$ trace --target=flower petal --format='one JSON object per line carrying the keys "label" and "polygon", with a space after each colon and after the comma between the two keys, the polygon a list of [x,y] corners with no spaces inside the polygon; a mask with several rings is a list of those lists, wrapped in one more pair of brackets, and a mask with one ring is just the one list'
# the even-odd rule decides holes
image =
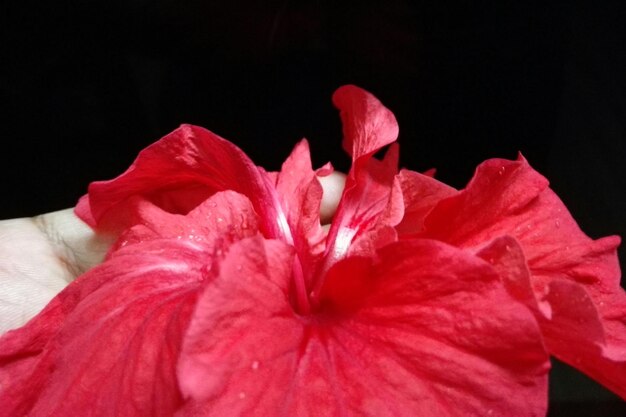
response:
{"label": "flower petal", "polygon": [[178,370],[180,388],[187,400],[186,409],[179,415],[198,415],[200,409],[205,416],[242,415],[280,415],[279,411],[283,406],[288,407],[289,396],[298,394],[297,387],[291,381],[299,354],[297,348],[304,336],[304,329],[289,304],[289,298],[291,269],[294,253],[292,248],[278,241],[266,241],[258,237],[240,241],[234,245],[220,266],[220,274],[200,297],[185,339]]}
{"label": "flower petal", "polygon": [[413,171],[404,169],[399,172],[398,177],[402,191],[405,206],[404,215],[401,222],[396,228],[400,234],[409,235],[421,232],[423,229],[423,223],[426,216],[441,199],[454,195],[457,191],[453,188],[435,179],[427,173],[423,174]]}
{"label": "flower petal", "polygon": [[336,90],[332,98],[334,104],[340,111],[343,127],[343,147],[351,156],[354,161],[366,155],[370,155],[385,146],[397,140],[399,130],[396,119],[392,112],[383,105],[376,97],[364,90],[352,85],[345,85]]}
{"label": "flower petal", "polygon": [[[522,248],[529,267],[532,287],[540,303],[554,300],[549,295],[553,280],[564,280],[582,285],[585,293],[589,295],[600,317],[606,339],[602,356],[608,355],[620,363],[626,362],[626,294],[619,284],[620,273],[616,250],[621,240],[615,236],[592,240],[582,232],[561,201],[548,186],[548,181],[531,168],[521,156],[517,161],[495,159],[487,161],[479,166],[474,177],[465,189],[453,196],[440,201],[426,218],[423,236],[444,241],[463,248],[474,250],[479,249],[499,236],[510,235],[518,241]],[[600,382],[615,379],[615,363],[604,362],[587,355],[571,365],[586,372]],[[564,320],[563,326],[567,326],[566,321],[577,319],[578,313],[568,319],[563,314],[574,314],[573,310],[563,308],[561,314],[553,320]],[[615,383],[606,385],[624,397],[624,390],[615,388]],[[561,351],[551,351],[558,357],[565,357],[566,353]],[[560,292],[565,284],[555,284]],[[604,363],[604,367],[592,365],[600,362]],[[573,289],[577,295],[580,290]]]}
{"label": "flower petal", "polygon": [[232,190],[248,196],[260,218],[261,228],[268,237],[289,239],[290,232],[276,197],[271,177],[264,171],[255,166],[249,158],[232,143],[200,127],[189,125],[182,126],[142,151],[128,170],[113,180],[90,183],[88,195],[80,200],[76,210],[77,215],[93,227],[122,230],[132,225],[130,198],[140,196],[166,211],[175,214],[185,214],[217,191]]}
{"label": "flower petal", "polygon": [[452,415],[475,416],[493,415],[542,416],[545,412],[548,362],[536,322],[528,310],[509,296],[500,283],[497,274],[487,263],[465,252],[435,241],[414,240],[397,242],[380,250],[380,263],[364,277],[353,271],[368,271],[365,266],[358,267],[358,258],[347,259],[337,264],[329,273],[322,299],[331,304],[346,317],[334,333],[336,341],[368,370],[353,371],[353,379],[372,382],[368,395],[401,394],[412,401],[410,415]]}
{"label": "flower petal", "polygon": [[402,193],[396,178],[398,158],[398,146],[391,146],[383,161],[368,157],[363,157],[355,162],[347,178],[345,188],[339,205],[327,237],[326,258],[326,270],[333,263],[347,255],[351,242],[362,234],[380,227],[397,225],[402,219],[404,206]]}
{"label": "flower petal", "polygon": [[128,245],[155,239],[181,239],[204,243],[209,253],[218,248],[224,249],[225,246],[243,238],[255,235],[258,231],[257,216],[249,199],[243,195],[232,191],[222,191],[214,194],[205,201],[193,209],[186,215],[168,213],[150,202],[139,198],[135,199],[133,210],[135,218],[133,221],[136,225],[124,232],[116,243],[112,251]]}
{"label": "flower petal", "polygon": [[508,235],[495,240],[480,251],[479,255],[490,262],[505,282],[510,293],[517,299],[525,303],[534,313],[540,325],[544,339],[549,351],[560,360],[580,369],[626,399],[626,363],[623,352],[613,349],[620,344],[607,342],[604,327],[597,309],[592,299],[581,284],[564,279],[556,278],[548,283],[547,292],[541,300],[537,300],[530,282],[530,273],[527,267],[522,249],[515,239]]}
{"label": "flower petal", "polygon": [[[394,245],[382,252],[383,264],[374,271],[369,258],[348,258],[332,267],[329,287],[350,280],[357,292],[348,292],[341,288],[325,293],[322,313],[313,317],[296,316],[290,306],[288,293],[293,253],[283,243],[252,238],[235,244],[222,264],[220,276],[204,292],[200,298],[186,337],[179,369],[180,387],[187,401],[178,416],[269,416],[412,416],[416,415],[463,416],[503,415],[538,416],[545,412],[547,360],[534,319],[527,309],[513,300],[499,284],[497,275],[487,263],[461,251],[431,241]],[[338,293],[349,303],[360,300],[361,304],[337,309]]]}
{"label": "flower petal", "polygon": [[171,416],[182,401],[175,377],[175,365],[184,332],[194,305],[197,291],[206,275],[204,267],[207,254],[197,249],[197,242],[164,240],[147,242],[117,251],[107,262],[84,275],[68,287],[35,319],[21,329],[6,334],[0,343],[0,408],[9,415],[66,416],[89,410],[90,416]]}
{"label": "flower petal", "polygon": [[[321,226],[320,219],[320,208],[323,192],[322,187],[317,178],[317,173],[312,168],[308,143],[305,139],[298,143],[289,157],[284,163],[278,176],[276,190],[284,212],[293,235],[294,246],[304,271],[313,271],[315,261],[324,251],[326,235]],[[330,171],[330,167],[323,167],[323,173]],[[307,284],[311,277],[306,277]]]}

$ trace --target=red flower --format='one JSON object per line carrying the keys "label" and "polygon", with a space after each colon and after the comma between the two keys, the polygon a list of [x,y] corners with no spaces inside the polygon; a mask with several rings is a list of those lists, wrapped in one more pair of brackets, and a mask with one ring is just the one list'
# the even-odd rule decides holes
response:
{"label": "red flower", "polygon": [[[316,176],[329,174],[331,167],[313,171],[306,141],[299,143],[278,174],[259,169],[235,145],[199,127],[183,126],[141,152],[129,170],[112,181],[93,183],[75,210],[94,228],[116,230],[122,234],[104,262],[72,283],[26,326],[0,337],[0,409],[8,415],[51,416],[83,415],[98,416],[351,416],[435,416],[472,415],[544,416],[548,363],[542,336],[555,356],[586,364],[580,367],[623,395],[617,368],[624,325],[623,294],[618,291],[614,238],[592,242],[580,233],[540,176],[523,161],[487,161],[465,191],[458,192],[429,177],[408,171],[397,172],[397,147],[393,144],[382,161],[373,158],[374,152],[396,140],[398,129],[394,116],[369,94],[351,85],[338,89],[333,98],[344,124],[344,148],[352,155],[353,163],[338,210],[327,234],[319,224],[319,207],[322,191]],[[561,235],[549,235],[544,223],[560,221]],[[572,288],[582,311],[566,296]],[[562,342],[576,339],[581,346],[568,347]],[[582,331],[570,326],[581,322]]]}
{"label": "red flower", "polygon": [[[417,216],[416,220],[406,216],[399,228],[405,238],[422,238],[435,239],[455,246],[486,259],[498,270],[510,293],[532,309],[539,323],[548,351],[554,356],[587,374],[626,400],[626,294],[619,284],[621,275],[616,250],[621,240],[616,236],[606,237],[595,241],[586,236],[578,227],[564,205],[548,186],[548,181],[530,167],[526,160],[520,156],[517,161],[494,159],[486,161],[478,167],[473,178],[464,190],[455,192],[442,186],[438,192],[441,197],[426,216]],[[421,193],[433,194],[434,180],[404,171],[401,176],[408,213],[414,210],[423,213]]]}

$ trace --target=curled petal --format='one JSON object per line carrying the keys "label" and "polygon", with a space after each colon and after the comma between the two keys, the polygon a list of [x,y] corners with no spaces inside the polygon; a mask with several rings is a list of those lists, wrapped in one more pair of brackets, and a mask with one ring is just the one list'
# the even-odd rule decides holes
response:
{"label": "curled petal", "polygon": [[324,292],[322,310],[314,317],[302,317],[294,314],[289,302],[288,289],[292,253],[282,243],[254,238],[236,243],[222,264],[220,276],[204,292],[200,298],[187,335],[179,367],[180,386],[187,401],[179,416],[207,415],[292,416],[342,415],[347,416],[412,416],[416,415],[463,416],[505,415],[538,416],[545,414],[547,360],[534,319],[527,309],[513,300],[500,285],[497,274],[486,262],[456,249],[431,241],[392,245],[381,253],[383,263],[374,269],[370,258],[347,258],[332,267]]}
{"label": "curled petal", "polygon": [[5,334],[0,343],[0,408],[6,415],[65,416],[88,410],[90,416],[171,416],[182,401],[175,377],[175,366],[183,335],[195,302],[197,290],[205,277],[204,264],[206,253],[198,251],[195,243],[169,240],[147,242],[118,250],[107,262],[84,275],[68,287],[38,316],[21,329]]}
{"label": "curled petal", "polygon": [[291,381],[299,355],[297,347],[304,339],[304,330],[289,303],[291,267],[294,254],[293,249],[279,241],[266,241],[258,237],[240,241],[234,245],[220,266],[220,275],[205,290],[199,299],[185,341],[178,368],[179,384],[187,402],[180,415],[204,415],[208,416],[239,415],[263,416],[272,415],[298,415],[279,412],[282,408],[289,409],[290,397],[298,395],[298,386]]}
{"label": "curled petal", "polygon": [[397,140],[399,129],[395,117],[391,111],[385,107],[376,97],[364,90],[352,85],[345,85],[336,90],[332,99],[334,104],[340,111],[343,127],[343,147],[351,156],[354,161],[366,155],[370,155],[385,146]]}
{"label": "curled petal", "polygon": [[205,129],[190,125],[183,125],[141,152],[128,170],[113,180],[90,183],[88,194],[82,198],[76,208],[76,214],[94,228],[122,230],[133,225],[133,197],[141,197],[168,212],[176,214],[185,214],[217,191],[232,190],[247,196],[260,218],[262,231],[268,236],[290,240],[289,229],[276,197],[271,176],[259,168],[238,148],[230,142]]}
{"label": "curled petal", "polygon": [[[495,159],[487,161],[479,166],[474,177],[465,189],[453,196],[441,200],[425,219],[425,231],[420,236],[438,239],[472,251],[478,250],[496,238],[505,235],[513,236],[521,246],[529,269],[531,286],[543,309],[555,309],[549,296],[554,281],[564,280],[581,286],[590,299],[599,316],[605,336],[601,357],[608,355],[620,363],[626,362],[626,294],[619,284],[620,273],[616,250],[621,240],[615,236],[592,240],[582,232],[561,201],[548,186],[547,180],[531,168],[521,156],[517,161]],[[615,379],[616,364],[588,354],[570,364],[602,382],[625,398],[623,389],[605,381]],[[565,328],[567,320],[578,320],[577,314],[567,319],[564,315],[575,313],[570,309],[562,309],[561,314],[553,319],[555,327],[561,319]],[[563,352],[550,350],[556,357],[564,357]],[[592,322],[596,314],[585,307],[584,311],[590,311]],[[556,284],[560,290],[565,284]]]}
{"label": "curled petal", "polygon": [[186,215],[168,213],[150,202],[142,199],[136,199],[133,208],[135,219],[133,219],[134,226],[122,234],[115,245],[112,251],[136,243],[157,239],[167,239],[186,240],[205,243],[208,252],[212,253],[214,249],[221,249],[237,240],[255,235],[258,231],[257,216],[249,199],[243,195],[232,191],[217,192],[192,210]]}
{"label": "curled petal", "polygon": [[[324,251],[325,235],[320,222],[320,208],[323,192],[322,187],[317,178],[317,172],[312,169],[308,143],[305,139],[298,143],[289,157],[284,163],[277,179],[276,190],[284,212],[293,235],[294,246],[305,271],[313,271],[316,260]],[[321,168],[321,174],[327,174],[331,170],[330,166]],[[312,278],[308,275],[307,282]]]}
{"label": "curled petal", "polygon": [[394,226],[401,221],[403,214],[403,198],[401,190],[396,178],[398,158],[398,146],[391,146],[383,161],[379,161],[373,158],[362,158],[354,164],[348,176],[342,198],[328,234],[326,253],[328,266],[345,256],[352,241],[360,235],[382,226]]}
{"label": "curled petal", "polygon": [[396,228],[400,234],[406,237],[423,231],[423,223],[426,216],[440,200],[453,195],[458,191],[433,178],[434,170],[430,170],[432,176],[428,173],[422,174],[409,170],[403,169],[399,172],[398,177],[403,196],[405,208],[402,220]]}
{"label": "curled petal", "polygon": [[538,300],[532,289],[529,272],[521,246],[512,237],[504,236],[493,241],[479,252],[479,256],[489,261],[498,272],[505,283],[510,294],[527,305],[534,313],[540,325],[545,342],[549,351],[560,360],[580,369],[621,396],[626,398],[626,362],[623,351],[618,350],[619,344],[607,339],[603,322],[592,298],[581,284],[569,280],[558,278],[550,281],[543,297]]}

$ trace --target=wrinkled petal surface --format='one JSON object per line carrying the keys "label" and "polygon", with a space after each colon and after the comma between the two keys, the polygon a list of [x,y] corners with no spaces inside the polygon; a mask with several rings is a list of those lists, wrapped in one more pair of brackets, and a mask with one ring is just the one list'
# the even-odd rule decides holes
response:
{"label": "wrinkled petal surface", "polygon": [[88,194],[78,202],[76,214],[94,228],[122,230],[132,225],[135,218],[133,211],[133,199],[140,197],[170,213],[185,214],[217,191],[230,190],[238,192],[249,198],[260,219],[262,229],[268,237],[289,239],[290,231],[274,190],[272,179],[264,170],[258,168],[240,149],[230,142],[205,129],[190,125],[182,126],[142,151],[127,171],[113,180],[90,183]]}
{"label": "wrinkled petal surface", "polygon": [[[320,221],[320,208],[323,192],[322,187],[317,178],[317,173],[312,167],[308,143],[304,140],[297,144],[292,153],[284,163],[277,179],[276,190],[284,212],[293,235],[294,246],[304,269],[312,271],[316,262],[325,249],[325,240],[326,234],[322,229]],[[307,276],[307,284],[311,280],[312,276]]]}
{"label": "wrinkled petal surface", "polygon": [[345,85],[336,90],[332,98],[334,105],[339,109],[343,127],[343,148],[350,155],[354,161],[366,155],[370,155],[385,146],[397,140],[399,129],[394,114],[382,104],[378,99],[368,92],[353,85]]}
{"label": "wrinkled petal surface", "polygon": [[511,236],[505,236],[495,240],[480,251],[479,255],[492,264],[506,284],[510,294],[527,305],[533,310],[540,325],[545,342],[549,350],[562,361],[566,362],[595,377],[598,381],[623,397],[626,396],[626,364],[620,351],[610,351],[617,345],[607,340],[601,317],[591,297],[581,284],[564,279],[557,278],[549,282],[547,292],[543,299],[538,299],[532,289],[530,275],[521,246]]}
{"label": "wrinkled petal surface", "polygon": [[[171,416],[181,403],[175,375],[175,362],[203,275],[201,253],[190,247],[191,242],[153,241],[143,245],[135,245],[136,250],[121,250],[106,263],[88,273],[69,287],[56,303],[65,301],[62,309],[70,309],[62,321],[56,320],[53,303],[27,326],[6,334],[0,342],[0,359],[14,364],[0,370],[0,409],[11,415],[28,415],[34,417],[75,415],[78,410],[89,410],[90,416]],[[23,358],[24,347],[38,343],[42,346],[29,357]],[[6,339],[11,345],[20,340],[24,346],[19,351],[7,352],[5,346]],[[49,326],[56,329],[48,340],[42,340]]]}
{"label": "wrinkled petal surface", "polygon": [[[456,195],[441,200],[425,219],[425,230],[419,235],[439,240],[464,248],[476,250],[502,235],[511,235],[521,245],[530,273],[530,282],[539,302],[546,302],[554,310],[561,311],[551,320],[552,326],[567,328],[571,320],[580,320],[580,314],[573,309],[551,305],[559,299],[554,297],[555,291],[561,294],[567,282],[581,286],[571,285],[573,297],[584,292],[578,299],[587,300],[589,296],[595,309],[588,308],[587,301],[581,301],[581,311],[590,311],[589,320],[593,321],[597,311],[606,338],[602,349],[593,354],[580,355],[572,352],[572,343],[550,344],[551,353],[600,381],[626,399],[621,368],[626,360],[626,294],[619,284],[620,272],[616,249],[620,241],[615,235],[593,241],[581,231],[561,201],[548,186],[547,180],[534,170],[521,157],[516,161],[493,159],[480,165],[468,186]],[[583,345],[588,343],[587,332],[574,332],[569,335]],[[600,362],[605,366],[591,365]]]}
{"label": "wrinkled petal surface", "polygon": [[453,195],[458,191],[453,188],[433,178],[434,169],[431,176],[428,172],[423,174],[413,171],[401,169],[398,175],[399,182],[402,192],[405,207],[403,218],[396,228],[398,232],[406,237],[423,231],[423,224],[424,220],[428,214],[440,200]]}
{"label": "wrinkled petal surface", "polygon": [[430,241],[404,242],[393,245],[381,253],[382,263],[373,269],[370,258],[347,258],[334,266],[326,283],[323,299],[325,310],[314,318],[296,316],[288,303],[288,286],[292,253],[283,243],[256,238],[236,243],[224,262],[214,285],[207,286],[198,303],[181,356],[179,374],[182,393],[188,401],[179,416],[207,415],[294,416],[472,416],[497,415],[540,416],[545,414],[547,359],[534,318],[524,306],[515,302],[500,285],[497,274],[486,262],[451,247]]}
{"label": "wrinkled petal surface", "polygon": [[240,194],[228,191],[216,194],[185,216],[167,213],[151,204],[139,204],[137,212],[142,221],[124,235],[105,263],[82,276],[67,287],[34,319],[24,327],[3,335],[0,341],[0,409],[12,415],[47,416],[73,416],[77,410],[90,410],[91,416],[171,416],[182,402],[175,373],[179,350],[200,287],[212,279],[214,263],[233,241],[256,234],[256,217],[249,200]]}

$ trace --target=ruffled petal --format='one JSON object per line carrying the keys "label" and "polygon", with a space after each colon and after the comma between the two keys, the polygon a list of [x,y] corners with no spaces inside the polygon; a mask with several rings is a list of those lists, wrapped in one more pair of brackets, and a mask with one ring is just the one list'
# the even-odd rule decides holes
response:
{"label": "ruffled petal", "polygon": [[187,403],[177,416],[239,416],[307,416],[330,415],[355,416],[474,416],[495,415],[540,416],[545,414],[547,361],[535,320],[527,309],[513,300],[500,285],[497,274],[486,262],[456,249],[431,241],[395,244],[382,252],[383,263],[373,269],[371,258],[348,258],[332,267],[325,289],[321,311],[313,317],[297,316],[290,305],[288,294],[293,253],[283,243],[252,238],[235,244],[221,266],[221,274],[199,299],[185,342],[179,368],[180,386]]}
{"label": "ruffled petal", "polygon": [[580,369],[624,398],[626,398],[626,363],[624,352],[619,350],[619,344],[607,339],[604,325],[592,298],[581,284],[564,279],[557,278],[549,282],[544,296],[538,300],[532,289],[529,272],[522,249],[515,239],[508,235],[495,240],[480,251],[479,255],[492,264],[505,283],[510,294],[527,305],[534,313],[540,325],[545,343],[549,351],[560,360]]}
{"label": "ruffled petal", "polygon": [[426,216],[440,200],[453,195],[458,191],[453,188],[433,178],[434,174],[434,169],[423,174],[413,171],[404,169],[399,172],[398,177],[403,196],[405,208],[402,220],[396,228],[403,237],[407,237],[423,231],[423,223]]}
{"label": "ruffled petal", "polygon": [[221,249],[237,240],[255,235],[258,231],[257,216],[249,199],[243,195],[232,191],[222,191],[214,194],[186,215],[174,214],[164,211],[149,201],[138,198],[133,205],[133,212],[135,217],[132,221],[135,225],[122,234],[112,249],[111,253],[119,248],[149,240],[162,239],[188,240],[205,244],[209,253]]}
{"label": "ruffled petal", "polygon": [[352,85],[345,85],[336,90],[332,98],[334,104],[339,110],[343,125],[343,147],[351,156],[354,161],[366,155],[370,155],[385,146],[397,140],[399,129],[394,114],[382,104],[376,97],[364,90]]}
{"label": "ruffled petal", "polygon": [[398,158],[398,147],[392,145],[382,161],[368,157],[362,158],[355,162],[347,178],[345,188],[339,205],[327,237],[326,258],[326,263],[328,267],[347,254],[351,243],[362,234],[380,227],[397,225],[402,219],[404,207],[402,192],[396,178]]}
{"label": "ruffled petal", "polygon": [[9,415],[54,416],[74,415],[75,410],[91,410],[94,416],[124,415],[129,416],[171,416],[181,401],[174,372],[182,337],[195,302],[197,290],[219,272],[219,263],[233,242],[257,234],[256,217],[250,201],[243,195],[230,191],[216,193],[185,216],[165,212],[151,203],[141,200],[135,202],[138,224],[123,234],[105,263],[77,279],[63,291],[35,318],[22,328],[8,333],[0,339],[0,410],[10,410]]}
{"label": "ruffled petal", "polygon": [[[320,205],[323,193],[322,187],[317,178],[318,174],[312,167],[308,143],[306,140],[301,140],[296,146],[289,157],[284,163],[277,179],[276,190],[284,212],[293,235],[294,246],[305,271],[313,271],[315,262],[324,251],[326,235],[321,226],[320,219]],[[327,174],[333,171],[330,166],[322,167],[322,174]],[[307,276],[307,284],[311,277]]]}
{"label": "ruffled petal", "polygon": [[[397,123],[393,114],[369,93],[357,87],[349,85],[338,89],[333,96],[333,102],[340,111],[344,133],[343,147],[352,156],[353,164],[347,177],[343,194],[328,234],[325,259],[314,291],[319,291],[326,271],[337,261],[348,254],[350,244],[360,236],[372,231],[379,227],[395,226],[402,220],[404,209],[402,190],[396,175],[398,171],[398,144],[391,145],[382,162],[372,157],[374,153],[397,139],[398,131]],[[368,243],[358,245],[364,248]]]}
{"label": "ruffled petal", "polygon": [[[278,241],[266,241],[260,238],[251,238],[235,244],[220,266],[220,274],[200,297],[186,336],[178,368],[179,384],[187,402],[184,409],[177,415],[234,416],[241,415],[280,416],[282,407],[289,408],[289,397],[297,395],[298,387],[291,381],[299,354],[297,347],[304,339],[304,329],[289,303],[290,279],[294,252],[291,247]],[[316,408],[311,407],[309,412],[313,413]]]}
{"label": "ruffled petal", "polygon": [[[542,345],[538,327],[530,311],[511,297],[503,287],[496,272],[485,262],[465,252],[435,241],[415,240],[395,243],[379,251],[381,262],[368,269],[363,260],[352,258],[339,263],[330,271],[322,299],[346,316],[335,333],[336,339],[368,372],[353,370],[353,379],[359,381],[355,389],[383,399],[385,390],[390,395],[402,394],[413,401],[407,415],[452,415],[475,416],[493,415],[544,416],[547,402],[547,355]],[[360,381],[377,382],[366,389]],[[391,415],[404,415],[389,406]],[[387,397],[387,403],[396,403]]]}
{"label": "ruffled petal", "polygon": [[4,335],[0,343],[0,409],[7,415],[52,416],[69,416],[89,410],[90,416],[171,416],[181,402],[175,375],[175,366],[183,335],[195,303],[196,293],[206,275],[203,269],[206,253],[197,250],[196,244],[186,241],[151,241],[117,251],[107,262],[84,275],[65,290],[36,318],[24,327]]}
{"label": "ruffled petal", "polygon": [[205,129],[190,125],[182,126],[142,151],[128,170],[113,180],[90,183],[88,195],[80,200],[76,209],[77,215],[93,227],[100,229],[111,229],[122,230],[133,225],[132,197],[141,197],[168,212],[176,214],[185,214],[217,191],[232,190],[248,196],[260,218],[260,227],[268,237],[290,240],[290,232],[276,196],[271,176],[259,168],[235,145]]}
{"label": "ruffled petal", "polygon": [[[548,186],[547,180],[531,168],[521,156],[517,161],[495,159],[487,161],[479,166],[474,177],[465,189],[455,195],[440,201],[426,218],[423,236],[444,241],[463,248],[478,250],[496,238],[505,235],[513,236],[522,247],[529,268],[531,285],[539,303],[548,303],[552,309],[550,293],[554,281],[563,280],[580,285],[591,300],[598,313],[605,335],[602,357],[608,355],[620,363],[626,362],[626,294],[619,284],[620,273],[616,250],[621,240],[615,236],[592,240],[582,232],[561,201]],[[591,372],[591,364],[601,359],[588,354],[568,363],[587,373],[624,397],[623,387],[616,390],[615,384],[606,384],[607,380],[615,379],[616,362],[604,362],[604,367],[594,365]],[[562,320],[565,328],[568,320],[576,320],[577,314],[566,320],[564,314],[574,314],[572,309],[562,309],[560,316],[554,318],[554,325],[559,327],[558,320]],[[551,351],[556,357],[564,357],[565,352]],[[561,292],[565,284],[556,284]],[[579,334],[581,344],[585,335]],[[579,289],[572,289],[578,295]]]}

